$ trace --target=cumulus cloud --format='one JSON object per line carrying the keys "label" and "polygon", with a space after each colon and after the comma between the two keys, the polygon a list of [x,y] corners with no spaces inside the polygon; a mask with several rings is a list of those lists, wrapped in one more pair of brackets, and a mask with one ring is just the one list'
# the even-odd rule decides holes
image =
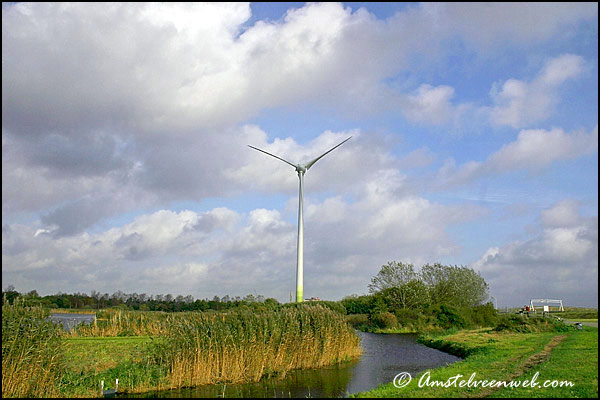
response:
{"label": "cumulus cloud", "polygon": [[[585,216],[579,212],[577,203],[571,200],[565,200],[542,212],[538,228],[540,232],[531,239],[511,242],[501,246],[489,248],[482,257],[473,264],[473,268],[479,271],[493,289],[493,294],[501,304],[512,305],[516,302],[526,304],[533,298],[562,299],[565,305],[578,306],[597,306],[598,274],[598,216],[591,217]],[[594,299],[596,304],[590,304]]]}
{"label": "cumulus cloud", "polygon": [[[204,213],[162,210],[138,216],[128,223],[95,233],[81,233],[68,236],[54,236],[51,230],[35,225],[31,226],[12,224],[3,226],[3,276],[15,284],[24,285],[33,284],[44,276],[46,291],[57,290],[75,275],[86,278],[79,281],[78,287],[103,291],[116,290],[135,291],[138,285],[160,292],[168,291],[184,294],[214,293],[217,289],[241,295],[260,289],[283,300],[294,286],[297,226],[287,221],[279,210],[255,209],[244,215],[226,208],[217,208]],[[377,177],[359,191],[353,201],[337,196],[318,201],[307,195],[305,213],[305,235],[306,287],[314,296],[326,291],[328,296],[339,298],[351,292],[361,292],[370,278],[386,260],[399,258],[416,262],[434,261],[445,255],[460,253],[460,246],[445,232],[448,227],[480,216],[484,210],[470,205],[458,206],[442,206],[412,195],[402,195],[403,178],[396,170],[379,171]],[[346,275],[345,284],[336,279],[323,283],[323,276],[333,276],[337,274]],[[295,194],[290,199],[295,213],[298,201]]]}
{"label": "cumulus cloud", "polygon": [[435,124],[444,124],[459,120],[461,115],[469,106],[465,104],[461,104],[457,106],[452,105],[451,100],[454,94],[454,88],[445,85],[434,87],[427,84],[423,84],[412,94],[404,96],[403,103],[403,111],[409,120],[422,123]]}
{"label": "cumulus cloud", "polygon": [[[502,37],[514,31],[515,18],[523,22],[517,38],[548,38],[560,28],[594,15],[596,4],[548,7],[541,5],[475,5],[477,13],[461,4],[411,6],[386,20],[379,20],[363,8],[354,12],[338,3],[312,3],[288,12],[280,21],[260,21],[245,27],[252,13],[248,4],[119,4],[82,6],[78,4],[45,3],[37,4],[17,3],[3,7],[3,125],[3,210],[20,211],[42,209],[47,213],[58,207],[75,207],[89,197],[114,197],[119,187],[138,203],[162,205],[175,200],[229,195],[238,185],[222,173],[245,155],[247,140],[236,126],[266,108],[314,104],[323,109],[355,115],[382,110],[399,109],[412,121],[439,124],[454,120],[461,111],[461,105],[452,104],[452,86],[424,84],[404,94],[386,84],[385,80],[411,67],[411,56],[430,57],[443,39],[458,34],[467,41],[485,34]],[[544,74],[547,85],[565,78],[550,65]],[[534,13],[546,24],[533,24],[522,16]],[[97,218],[123,211],[121,207],[100,211]],[[478,36],[465,31],[464,26],[478,26]],[[470,24],[455,23],[466,18]],[[440,18],[441,11],[451,17]]]}
{"label": "cumulus cloud", "polygon": [[[424,198],[400,169],[429,166],[435,156],[424,146],[401,159],[391,154],[395,141],[366,129],[326,130],[310,141],[266,131],[248,122],[266,109],[307,107],[355,119],[392,111],[404,116],[408,122],[439,125],[455,122],[470,107],[455,99],[455,89],[448,83],[424,80],[417,73],[411,81],[399,82],[419,61],[443,58],[442,43],[459,38],[469,50],[480,52],[506,42],[523,45],[552,38],[557,33],[597,14],[597,4],[553,5],[534,4],[486,5],[436,4],[412,5],[383,21],[363,8],[354,12],[338,3],[311,3],[287,13],[280,20],[249,23],[252,11],[248,3],[138,4],[19,3],[3,5],[2,148],[3,228],[3,278],[19,286],[57,291],[75,288],[114,291],[114,282],[142,284],[149,292],[205,293],[266,291],[285,300],[294,280],[296,226],[288,222],[297,204],[297,178],[291,167],[246,147],[248,143],[297,162],[308,160],[350,136],[354,138],[321,161],[306,175],[307,264],[307,284],[324,291],[332,281],[331,297],[361,290],[380,265],[394,258],[419,263],[459,252],[461,247],[445,232],[448,226],[473,219],[486,211],[468,205],[444,206]],[[568,159],[597,150],[597,127],[593,134],[532,130],[485,161],[459,166],[448,164],[441,176],[451,183],[509,168],[539,169],[558,159]],[[549,103],[530,110],[538,121],[556,103],[555,88],[580,75],[583,64],[579,56],[567,55],[550,61],[534,80],[503,84],[494,95],[495,112],[504,114],[503,123],[520,125],[532,121],[511,106],[532,95],[549,94]],[[287,210],[254,209],[243,212],[220,207],[204,213],[168,211],[170,204],[240,195],[247,192],[284,193],[292,199]],[[101,223],[133,210],[139,217],[108,229]],[[562,225],[559,211],[543,218]],[[533,151],[542,136],[544,155]]]}
{"label": "cumulus cloud", "polygon": [[578,131],[567,133],[557,128],[550,130],[539,129],[521,130],[516,140],[505,145],[482,162],[476,161],[471,161],[459,166],[451,159],[446,161],[442,168],[438,172],[436,180],[441,187],[450,187],[465,184],[477,179],[494,174],[499,174],[519,170],[527,170],[533,173],[549,166],[556,161],[569,160],[579,157],[596,153],[598,148],[598,128],[597,126],[590,132]]}
{"label": "cumulus cloud", "polygon": [[491,91],[491,96],[495,104],[490,111],[490,118],[493,123],[499,125],[507,125],[517,128],[523,127],[547,119],[559,103],[559,99],[557,91],[560,85],[566,81],[580,76],[584,69],[584,61],[581,56],[570,54],[565,54],[548,61],[538,75],[530,83],[515,79],[509,79],[501,85],[494,85]]}

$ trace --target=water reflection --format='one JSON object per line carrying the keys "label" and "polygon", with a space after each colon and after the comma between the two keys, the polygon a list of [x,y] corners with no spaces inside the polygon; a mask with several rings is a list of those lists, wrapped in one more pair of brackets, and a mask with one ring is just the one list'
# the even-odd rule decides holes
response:
{"label": "water reflection", "polygon": [[413,376],[421,371],[450,364],[460,360],[458,357],[416,343],[417,334],[374,334],[358,332],[363,352],[359,360],[330,367],[311,370],[290,371],[284,379],[265,379],[258,383],[234,385],[208,385],[199,387],[139,394],[135,395],[131,394],[126,397],[246,397],[267,398],[324,397],[345,397],[352,393],[369,390],[383,383],[391,382],[399,372],[409,372]]}

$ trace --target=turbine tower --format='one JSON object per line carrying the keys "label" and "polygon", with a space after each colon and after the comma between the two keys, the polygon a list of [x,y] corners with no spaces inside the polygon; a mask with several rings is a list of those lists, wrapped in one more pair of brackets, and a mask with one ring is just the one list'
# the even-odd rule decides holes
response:
{"label": "turbine tower", "polygon": [[305,164],[295,164],[280,157],[258,148],[250,145],[248,145],[249,147],[264,153],[280,160],[294,167],[299,177],[299,198],[298,221],[297,255],[296,286],[296,302],[303,302],[303,188],[304,174],[320,159],[350,139],[353,136],[351,136],[319,156]]}

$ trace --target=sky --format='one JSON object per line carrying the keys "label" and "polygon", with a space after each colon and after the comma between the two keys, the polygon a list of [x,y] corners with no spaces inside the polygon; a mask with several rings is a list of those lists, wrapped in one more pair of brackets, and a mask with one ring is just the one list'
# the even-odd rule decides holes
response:
{"label": "sky", "polygon": [[427,263],[467,266],[482,274],[498,307],[523,305],[536,298],[562,299],[565,306],[598,306],[598,7],[597,3],[361,3],[2,3],[2,286],[45,294],[82,292],[168,294],[207,298],[258,294],[287,302],[295,291],[298,179],[293,167],[248,147],[252,145],[296,163],[308,161],[352,135],[352,139],[320,160],[306,174],[304,182],[304,296],[332,300],[367,292],[371,278],[390,260],[413,264],[417,270]]}

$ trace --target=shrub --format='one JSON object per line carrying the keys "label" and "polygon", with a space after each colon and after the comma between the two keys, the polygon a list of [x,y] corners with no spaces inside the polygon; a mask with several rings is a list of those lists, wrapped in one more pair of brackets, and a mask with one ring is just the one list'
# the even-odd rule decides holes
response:
{"label": "shrub", "polygon": [[394,312],[397,318],[399,323],[403,325],[417,323],[423,316],[419,311],[411,309],[401,309]]}
{"label": "shrub", "polygon": [[395,315],[389,312],[378,312],[380,313],[375,313],[370,316],[371,323],[379,328],[383,329],[387,329],[397,327],[398,323],[397,319]]}
{"label": "shrub", "polygon": [[346,317],[346,321],[352,326],[355,328],[366,328],[369,324],[369,318],[368,314],[351,314]]}
{"label": "shrub", "polygon": [[467,326],[467,324],[464,317],[460,315],[458,311],[454,308],[447,305],[443,304],[433,309],[433,313],[437,320],[437,325],[445,329],[452,328],[463,328]]}
{"label": "shrub", "polygon": [[512,315],[505,315],[500,317],[498,323],[494,329],[496,331],[518,332],[522,333],[541,332],[550,332],[554,331],[559,332],[569,331],[574,329],[574,327],[567,325],[560,321],[553,319],[535,317],[534,319],[521,314],[517,315]]}
{"label": "shrub", "polygon": [[488,302],[487,304],[464,308],[460,310],[460,314],[468,321],[468,325],[475,327],[491,327],[495,326],[498,322],[498,314],[493,305],[493,304]]}
{"label": "shrub", "polygon": [[347,314],[369,314],[373,306],[374,296],[370,295],[356,296],[358,295],[354,295],[343,298],[340,303],[345,307]]}

